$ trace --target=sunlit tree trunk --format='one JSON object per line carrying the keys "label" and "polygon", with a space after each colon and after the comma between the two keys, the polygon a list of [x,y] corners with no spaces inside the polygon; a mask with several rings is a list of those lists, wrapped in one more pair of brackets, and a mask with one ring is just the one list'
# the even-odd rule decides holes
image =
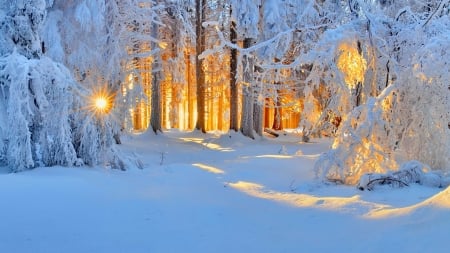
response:
{"label": "sunlit tree trunk", "polygon": [[[363,89],[363,85],[361,81],[358,81],[355,85],[355,87],[351,89],[352,95],[352,99],[353,107],[356,107],[362,104]],[[362,51],[361,44],[358,40],[357,45],[358,53],[362,58]]]}
{"label": "sunlit tree trunk", "polygon": [[[224,128],[223,124],[225,119],[224,118],[224,95],[223,95],[219,98],[218,111],[218,130],[222,131]],[[221,89],[223,93],[224,91],[224,87],[222,85]]]}
{"label": "sunlit tree trunk", "polygon": [[359,82],[354,86],[356,87],[351,89],[352,103],[352,107],[356,107],[360,105],[361,105],[362,90],[362,86],[361,82]]}
{"label": "sunlit tree trunk", "polygon": [[280,99],[281,101],[280,91],[281,90],[277,89],[277,93],[276,104],[274,110],[274,119],[272,128],[275,130],[281,130],[283,129],[282,118],[282,105]]}
{"label": "sunlit tree trunk", "polygon": [[205,44],[205,36],[204,29],[202,23],[205,18],[205,14],[204,9],[206,5],[206,0],[196,0],[196,70],[197,92],[197,112],[198,112],[196,128],[200,130],[205,133],[206,131],[206,126],[205,117],[206,119],[205,110],[205,90],[206,80],[205,72],[203,68],[203,59],[200,59],[199,56],[204,50]]}
{"label": "sunlit tree trunk", "polygon": [[[254,92],[252,86],[253,82],[254,68],[253,58],[249,55],[243,55],[243,83],[244,81],[243,88],[242,107],[241,122],[241,131],[243,135],[249,137],[253,139],[255,138],[254,129],[253,113],[254,111]],[[244,41],[244,48],[249,48],[253,43],[255,39],[247,38]]]}
{"label": "sunlit tree trunk", "polygon": [[[161,73],[161,55],[162,54],[158,53],[153,60],[152,66],[152,70],[153,76],[152,74],[151,110],[151,117],[150,124],[154,133],[162,132],[161,111],[161,106],[162,102],[161,97],[161,82],[162,78]],[[155,23],[152,27],[152,38],[158,38],[158,27]],[[152,44],[152,50],[158,48],[158,44],[154,42]]]}
{"label": "sunlit tree trunk", "polygon": [[188,110],[189,114],[188,123],[188,129],[190,130],[194,129],[195,125],[194,112],[194,88],[195,86],[191,77],[192,68],[191,65],[191,50],[188,50],[188,53],[186,54],[187,64],[187,81],[188,89],[187,93],[188,97]]}
{"label": "sunlit tree trunk", "polygon": [[[206,130],[210,130],[213,129],[213,119],[212,115],[216,115],[214,112],[214,105],[215,99],[213,96],[215,90],[214,81],[212,81],[210,82],[214,85],[209,85],[206,98],[206,106],[205,110],[206,122]],[[209,67],[209,64],[206,65]],[[209,77],[211,78],[210,74]]]}
{"label": "sunlit tree trunk", "polygon": [[270,128],[270,124],[272,123],[270,115],[271,115],[271,110],[270,106],[271,100],[268,98],[266,98],[265,101],[267,106],[264,107],[264,128]]}
{"label": "sunlit tree trunk", "polygon": [[[231,49],[230,56],[230,129],[231,129],[237,132],[239,129],[239,117],[238,104],[239,100],[238,96],[239,96],[237,80],[236,81],[237,68],[238,64],[237,63],[237,49]],[[230,40],[233,44],[237,42],[236,24],[232,21],[230,31]]]}

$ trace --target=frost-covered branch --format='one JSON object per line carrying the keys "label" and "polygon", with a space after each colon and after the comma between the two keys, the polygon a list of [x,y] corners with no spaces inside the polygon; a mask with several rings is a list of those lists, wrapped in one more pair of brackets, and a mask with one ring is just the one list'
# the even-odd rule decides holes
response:
{"label": "frost-covered branch", "polygon": [[438,6],[433,13],[431,13],[427,20],[423,23],[422,27],[425,27],[439,12],[443,11],[444,7],[447,6],[447,8],[450,8],[449,6],[450,0],[441,0]]}
{"label": "frost-covered branch", "polygon": [[[234,43],[225,38],[224,34],[221,30],[218,22],[215,21],[203,22],[203,27],[214,27],[217,33],[220,43],[212,48],[213,49],[208,49],[201,53],[199,57],[203,59],[209,56],[223,51],[225,48],[234,49],[238,51],[240,55],[248,55],[256,52],[266,47],[270,47],[275,42],[279,41],[287,36],[289,36],[295,33],[301,33],[307,30],[313,30],[322,29],[327,27],[327,25],[321,25],[306,27],[300,29],[296,28],[289,29],[278,33],[274,36],[266,40],[257,43],[247,48],[242,48],[236,43]],[[300,65],[302,58],[297,58],[294,62],[287,64],[279,63],[263,64],[259,65],[260,68],[267,69],[285,69],[294,68]]]}

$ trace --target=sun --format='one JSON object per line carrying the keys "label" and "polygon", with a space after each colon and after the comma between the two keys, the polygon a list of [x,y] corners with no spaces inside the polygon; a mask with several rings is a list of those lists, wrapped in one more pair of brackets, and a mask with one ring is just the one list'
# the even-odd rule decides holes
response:
{"label": "sun", "polygon": [[108,105],[108,102],[106,98],[102,96],[95,98],[95,106],[97,110],[103,110],[107,109]]}
{"label": "sun", "polygon": [[113,102],[114,96],[106,89],[99,89],[101,90],[93,91],[92,93],[89,97],[89,111],[98,116],[106,115],[109,114],[113,106]]}

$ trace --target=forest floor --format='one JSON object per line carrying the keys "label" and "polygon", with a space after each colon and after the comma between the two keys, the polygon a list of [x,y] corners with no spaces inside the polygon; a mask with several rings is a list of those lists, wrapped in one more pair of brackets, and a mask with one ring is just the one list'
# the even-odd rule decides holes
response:
{"label": "forest floor", "polygon": [[330,184],[316,180],[313,167],[318,156],[328,148],[330,141],[325,139],[302,143],[301,137],[292,132],[277,138],[266,137],[254,141],[235,133],[220,135],[170,131],[162,135],[144,134],[125,137],[119,150],[131,166],[127,171],[112,170],[105,167],[66,167],[39,168],[16,174],[0,173],[0,253],[57,253],[86,252],[167,253],[190,252],[194,253],[247,252],[269,253],[282,252],[448,252],[450,224],[450,190],[414,185],[402,188],[379,187],[372,191],[360,191],[354,187]]}

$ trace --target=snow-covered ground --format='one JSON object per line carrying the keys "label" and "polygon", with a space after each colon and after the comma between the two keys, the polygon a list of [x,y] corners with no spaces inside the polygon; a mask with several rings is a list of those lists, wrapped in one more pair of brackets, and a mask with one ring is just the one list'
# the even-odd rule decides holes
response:
{"label": "snow-covered ground", "polygon": [[354,187],[331,185],[316,181],[313,169],[314,161],[329,145],[329,140],[314,140],[310,143],[301,143],[299,137],[292,133],[275,139],[267,137],[260,140],[251,140],[234,133],[220,136],[171,131],[157,136],[149,133],[127,137],[119,148],[129,162],[138,165],[126,171],[111,170],[106,168],[66,168],[62,167],[42,168],[15,174],[0,173],[0,253],[16,253],[127,252],[131,253],[212,252],[397,252],[448,252],[450,228],[450,189],[438,189],[418,185],[397,189],[380,187],[370,192],[358,190]]}

